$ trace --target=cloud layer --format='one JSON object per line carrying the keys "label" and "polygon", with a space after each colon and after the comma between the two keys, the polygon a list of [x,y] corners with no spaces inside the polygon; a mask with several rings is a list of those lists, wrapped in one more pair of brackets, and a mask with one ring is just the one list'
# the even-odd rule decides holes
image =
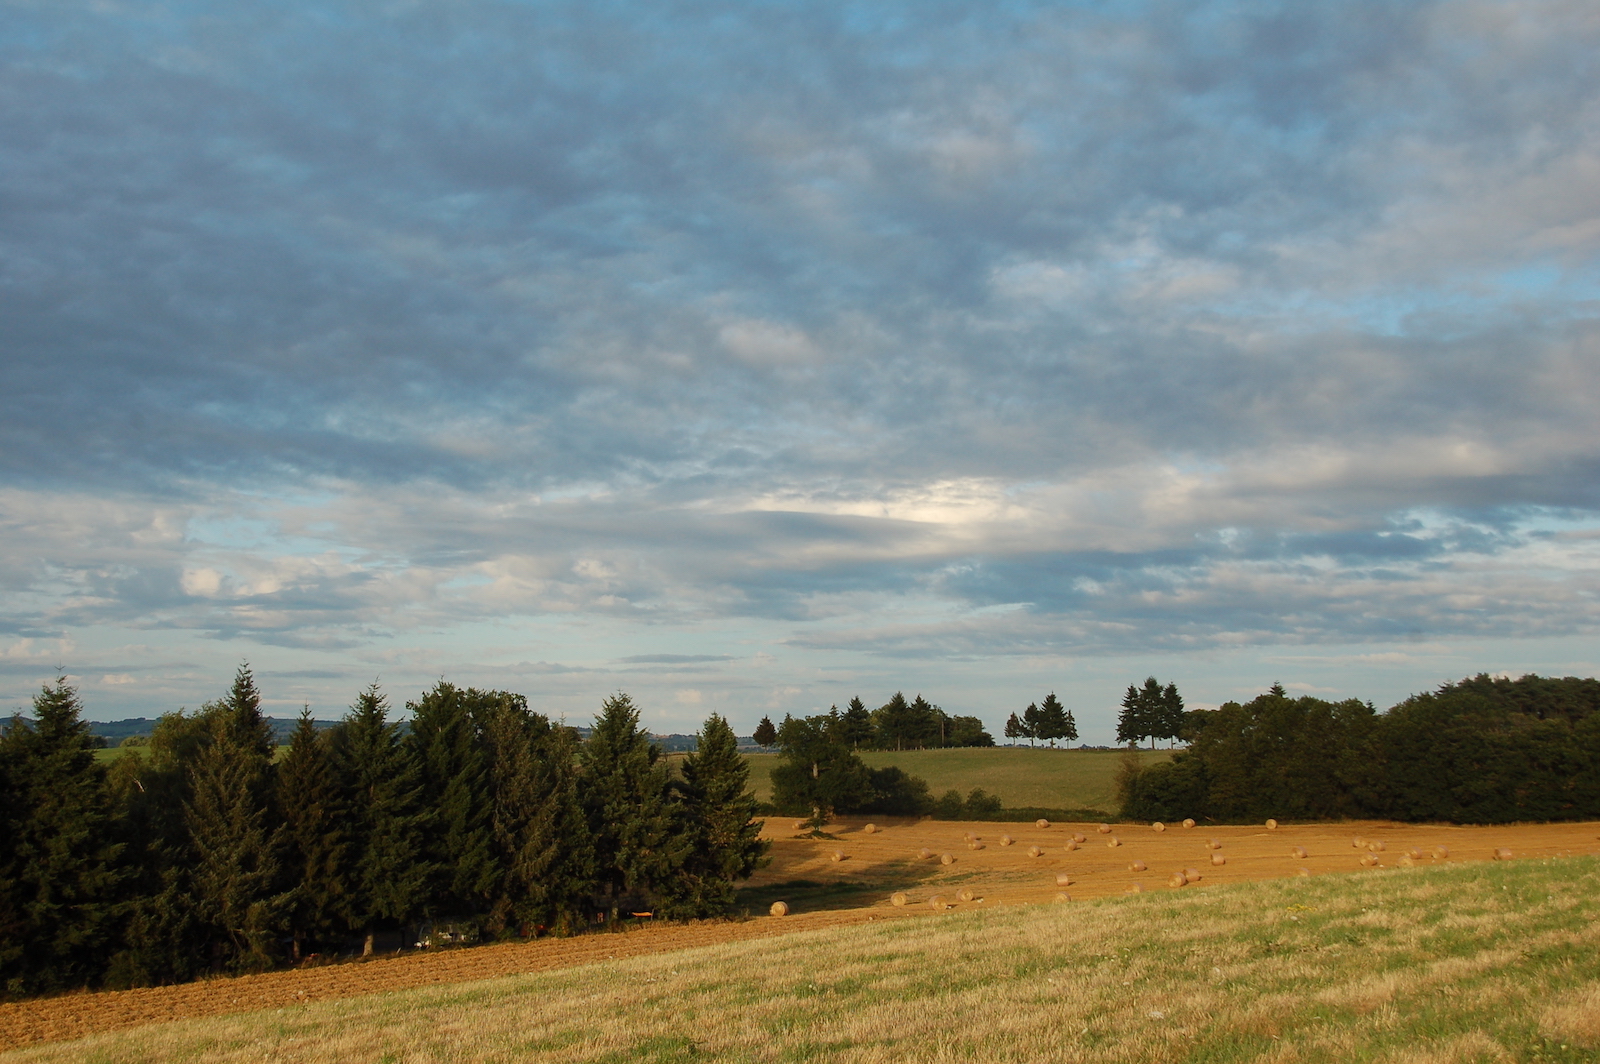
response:
{"label": "cloud layer", "polygon": [[[1302,5],[603,5],[16,5],[0,33],[0,596],[0,675],[19,702],[47,665],[99,678],[129,707],[206,697],[241,656],[268,662],[291,696],[334,705],[372,676],[532,684],[576,710],[615,686],[644,687],[691,725],[700,706],[810,708],[876,685],[993,692],[959,708],[1004,715],[1015,677],[1067,686],[1083,662],[1113,660],[1132,673],[1255,648],[1368,646],[1420,640],[1509,648],[1481,667],[1550,667],[1595,634],[1600,485],[1600,15],[1587,3]],[[1420,688],[1447,678],[1423,665],[1390,682]]]}

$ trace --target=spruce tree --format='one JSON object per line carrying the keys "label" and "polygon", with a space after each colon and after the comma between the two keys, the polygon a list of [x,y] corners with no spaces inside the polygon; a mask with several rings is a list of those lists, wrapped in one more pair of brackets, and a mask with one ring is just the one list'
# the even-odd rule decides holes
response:
{"label": "spruce tree", "polygon": [[399,927],[418,918],[432,875],[425,856],[424,837],[427,816],[419,803],[420,771],[409,750],[400,741],[397,724],[387,721],[387,700],[375,683],[362,693],[334,733],[335,762],[346,797],[351,838],[351,929],[365,934],[364,954],[372,951],[375,932],[383,927]]}
{"label": "spruce tree", "polygon": [[293,893],[286,919],[292,935],[293,959],[300,960],[309,944],[323,945],[342,931],[348,916],[350,897],[348,862],[350,848],[347,805],[334,767],[329,740],[315,728],[308,706],[302,713],[277,772],[278,806],[284,823],[284,883]]}
{"label": "spruce tree", "polygon": [[612,919],[618,915],[623,899],[631,895],[644,904],[652,903],[681,867],[688,848],[669,794],[667,769],[648,733],[638,726],[639,712],[627,695],[620,693],[605,700],[589,740],[581,747],[584,803],[594,843],[599,883],[609,898]]}
{"label": "spruce tree", "polygon": [[732,908],[738,882],[749,877],[768,847],[759,837],[763,823],[754,819],[756,802],[748,787],[749,767],[738,751],[736,735],[723,717],[713,714],[703,725],[695,751],[683,761],[684,819],[692,847],[677,880],[670,906],[673,915],[693,918],[727,914]]}
{"label": "spruce tree", "polygon": [[405,741],[420,771],[419,801],[430,814],[424,855],[434,875],[424,907],[428,916],[481,914],[486,911],[498,875],[491,854],[491,802],[488,761],[472,713],[473,702],[492,703],[497,695],[460,690],[442,680],[418,702],[407,705],[411,713],[410,729]]}
{"label": "spruce tree", "polygon": [[752,737],[754,742],[759,745],[765,750],[770,748],[777,740],[777,731],[769,717],[764,716],[754,730]]}
{"label": "spruce tree", "polygon": [[526,936],[546,931],[569,934],[581,926],[595,885],[595,855],[578,788],[576,739],[570,729],[528,712],[521,697],[507,695],[490,708],[484,717],[493,797],[492,834],[498,879],[490,907],[488,929],[491,934]]}
{"label": "spruce tree", "polygon": [[0,852],[0,919],[9,923],[6,949],[0,952],[0,985],[8,996],[76,988],[97,981],[104,971],[106,948],[112,937],[119,872],[115,863],[121,846],[113,841],[104,770],[96,762],[88,725],[80,719],[81,707],[75,690],[60,676],[53,687],[46,686],[34,699],[32,725],[15,717],[0,739],[0,761],[5,781],[4,850]]}

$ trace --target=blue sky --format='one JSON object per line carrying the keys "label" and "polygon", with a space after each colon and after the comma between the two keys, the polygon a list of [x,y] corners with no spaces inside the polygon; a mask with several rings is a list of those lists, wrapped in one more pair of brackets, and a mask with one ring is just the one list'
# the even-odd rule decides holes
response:
{"label": "blue sky", "polygon": [[7,3],[0,48],[0,696],[17,709],[62,666],[97,719],[153,714],[217,696],[248,659],[276,712],[336,715],[375,678],[399,705],[439,679],[522,691],[542,711],[584,722],[608,692],[630,691],[658,731],[691,730],[712,710],[735,723],[912,691],[993,724],[1054,688],[1095,741],[1110,741],[1120,691],[1152,672],[1207,706],[1282,682],[1292,691],[1390,702],[1477,670],[1592,675],[1600,658],[1600,14],[1591,3],[1118,4],[93,3]]}

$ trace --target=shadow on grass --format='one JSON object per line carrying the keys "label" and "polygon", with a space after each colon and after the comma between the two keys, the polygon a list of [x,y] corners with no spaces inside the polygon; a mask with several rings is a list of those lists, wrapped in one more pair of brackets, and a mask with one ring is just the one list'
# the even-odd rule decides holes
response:
{"label": "shadow on grass", "polygon": [[899,865],[893,867],[893,877],[860,876],[834,881],[821,881],[801,878],[746,887],[738,892],[734,909],[755,914],[765,913],[772,903],[781,900],[788,904],[793,912],[808,912],[865,908],[886,899],[895,891],[914,888],[933,876],[933,868]]}

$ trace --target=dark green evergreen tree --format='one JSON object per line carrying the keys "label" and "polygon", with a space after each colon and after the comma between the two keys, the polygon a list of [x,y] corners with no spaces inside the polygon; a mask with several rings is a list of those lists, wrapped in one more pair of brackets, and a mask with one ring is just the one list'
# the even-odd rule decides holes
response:
{"label": "dark green evergreen tree", "polygon": [[34,697],[32,725],[15,717],[0,738],[0,778],[5,784],[5,803],[0,812],[0,922],[6,924],[7,939],[0,951],[0,988],[9,996],[75,988],[97,982],[104,973],[107,950],[113,935],[120,845],[112,841],[105,775],[93,756],[94,745],[75,690],[61,677]]}
{"label": "dark green evergreen tree", "polygon": [[896,692],[891,699],[872,714],[874,729],[880,748],[902,750],[917,744],[922,732],[922,723],[913,707],[904,697],[902,692]]}
{"label": "dark green evergreen tree", "polygon": [[766,750],[777,742],[777,731],[769,717],[764,716],[756,727],[752,736],[754,742]]}
{"label": "dark green evergreen tree", "polygon": [[871,713],[857,695],[851,699],[841,717],[838,735],[840,740],[853,749],[873,746],[874,730]]}
{"label": "dark green evergreen tree", "polygon": [[529,713],[521,696],[506,695],[484,714],[493,803],[491,827],[498,878],[489,909],[488,929],[491,934],[527,936],[543,932],[570,933],[581,927],[596,886],[595,852],[578,788],[576,738],[571,728],[553,725],[543,716]]}
{"label": "dark green evergreen tree", "polygon": [[420,802],[430,813],[425,854],[435,876],[424,911],[430,916],[483,914],[487,912],[498,874],[492,855],[491,825],[492,811],[488,759],[473,713],[474,703],[480,703],[482,712],[495,702],[499,695],[462,690],[442,681],[419,701],[408,705],[412,721],[405,741],[420,769]]}
{"label": "dark green evergreen tree", "polygon": [[348,924],[350,897],[349,867],[350,840],[347,828],[347,807],[326,734],[317,732],[308,706],[302,713],[282,761],[277,765],[278,807],[283,817],[285,886],[293,893],[286,919],[292,935],[293,960],[304,957],[308,945],[324,948],[335,942]]}
{"label": "dark green evergreen tree", "polygon": [[1038,705],[1037,714],[1036,733],[1039,739],[1048,741],[1051,747],[1055,746],[1055,740],[1067,738],[1069,726],[1067,712],[1053,691]]}
{"label": "dark green evergreen tree", "polygon": [[683,819],[691,847],[671,893],[669,914],[684,917],[703,917],[728,914],[732,908],[738,883],[751,875],[768,846],[759,837],[763,823],[754,819],[756,801],[749,789],[749,767],[738,751],[736,735],[723,717],[713,713],[700,730],[696,751],[683,761]]}
{"label": "dark green evergreen tree", "polygon": [[387,720],[387,700],[375,683],[361,694],[334,732],[332,743],[335,763],[346,797],[351,845],[351,928],[366,935],[363,953],[371,953],[377,930],[404,926],[419,918],[433,876],[425,855],[426,812],[419,803],[420,770],[412,754],[400,741],[398,725]]}
{"label": "dark green evergreen tree", "polygon": [[688,848],[669,790],[667,769],[648,733],[638,726],[639,712],[625,693],[607,698],[588,741],[581,748],[584,802],[595,849],[598,879],[609,900],[613,920],[629,896],[640,904],[654,904],[660,891],[672,881],[683,864]]}
{"label": "dark green evergreen tree", "polygon": [[1021,726],[1022,734],[1030,740],[1030,746],[1034,746],[1034,740],[1042,737],[1039,731],[1041,723],[1041,717],[1038,705],[1034,703],[1030,703],[1023,712]]}
{"label": "dark green evergreen tree", "polygon": [[1025,737],[1024,725],[1016,713],[1011,712],[1004,727],[1004,736],[1008,739],[1014,739]]}

